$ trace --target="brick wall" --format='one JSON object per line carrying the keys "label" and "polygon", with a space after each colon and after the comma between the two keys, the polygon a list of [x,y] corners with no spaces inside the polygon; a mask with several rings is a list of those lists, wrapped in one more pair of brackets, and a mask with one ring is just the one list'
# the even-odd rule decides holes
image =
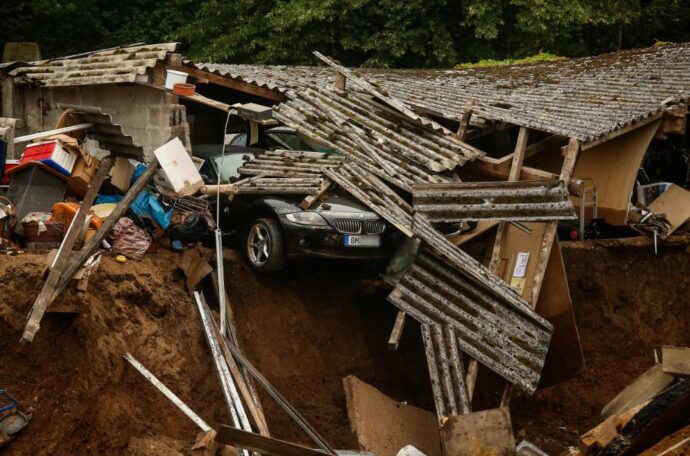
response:
{"label": "brick wall", "polygon": [[[131,135],[136,143],[144,148],[145,159],[148,161],[152,155],[153,150],[169,140],[172,135],[180,135],[184,143],[188,145],[188,128],[184,106],[177,104],[177,96],[155,89],[141,86],[117,85],[97,85],[93,86],[47,88],[24,88],[25,125],[21,134],[32,133],[50,129],[54,127],[62,111],[57,108],[58,103],[101,107],[102,111],[111,115],[114,122],[121,125],[125,134]],[[41,97],[47,110],[41,115],[40,103]],[[18,149],[17,154],[22,152]]]}

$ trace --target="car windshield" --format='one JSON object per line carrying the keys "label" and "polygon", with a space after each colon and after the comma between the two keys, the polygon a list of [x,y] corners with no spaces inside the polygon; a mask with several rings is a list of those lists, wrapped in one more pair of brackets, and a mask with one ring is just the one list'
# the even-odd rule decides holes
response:
{"label": "car windshield", "polygon": [[[227,154],[222,157],[220,156],[213,157],[214,167],[217,172],[220,169],[221,182],[228,182],[232,178],[238,178],[239,176],[238,168],[246,161],[247,154],[243,153],[230,153],[232,154]],[[222,164],[222,170],[221,167],[221,162]]]}

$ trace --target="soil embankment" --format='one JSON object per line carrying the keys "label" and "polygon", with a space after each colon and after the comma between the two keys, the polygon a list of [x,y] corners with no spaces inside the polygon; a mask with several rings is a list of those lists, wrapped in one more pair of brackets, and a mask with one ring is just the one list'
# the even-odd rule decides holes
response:
{"label": "soil embankment", "polygon": [[[32,345],[25,348],[18,343],[27,313],[40,287],[44,256],[35,254],[0,258],[0,385],[34,411],[34,419],[15,441],[0,451],[0,455],[142,454],[185,455],[196,434],[195,426],[121,358],[128,350],[213,426],[229,421],[193,301],[184,291],[184,282],[177,268],[178,254],[164,251],[122,265],[106,257],[84,293],[69,291],[59,300],[82,304],[80,315],[48,314]],[[257,276],[231,251],[226,256],[227,285],[237,319],[241,341],[247,355],[266,376],[336,448],[353,448],[355,442],[348,425],[341,379],[351,373],[394,398],[433,410],[421,342],[415,324],[408,324],[398,352],[387,351],[386,342],[396,313],[383,294],[365,294],[360,279],[367,274],[348,264],[304,264],[277,276]],[[516,397],[511,405],[516,433],[554,452],[575,441],[577,436],[598,423],[600,408],[624,386],[653,363],[652,349],[660,344],[690,345],[689,262],[687,243],[666,247],[655,257],[650,243],[631,240],[564,244],[564,257],[587,365],[579,377],[539,392],[531,398]],[[278,437],[309,444],[308,439],[266,395],[261,394],[271,431]]]}

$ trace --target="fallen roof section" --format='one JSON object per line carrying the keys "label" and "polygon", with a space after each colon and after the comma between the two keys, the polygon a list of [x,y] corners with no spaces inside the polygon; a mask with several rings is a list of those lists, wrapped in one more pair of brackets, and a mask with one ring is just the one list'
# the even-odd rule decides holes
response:
{"label": "fallen roof section", "polygon": [[391,303],[423,324],[432,326],[438,324],[450,326],[456,335],[459,346],[466,353],[514,384],[532,394],[536,390],[548,348],[552,330],[551,325],[531,310],[519,311],[488,289],[465,276],[450,264],[427,249],[419,255],[400,280],[388,298]]}
{"label": "fallen roof section", "polygon": [[418,184],[413,187],[413,205],[415,210],[431,222],[457,222],[471,220],[517,221],[531,221],[572,220],[577,218],[569,193],[562,181],[500,181],[496,182],[474,182],[464,183],[460,182],[437,184]]}
{"label": "fallen roof section", "polygon": [[94,124],[86,130],[86,136],[98,142],[100,148],[110,151],[114,155],[121,155],[141,160],[143,153],[143,148],[135,143],[132,137],[124,133],[121,125],[114,123],[111,115],[103,112],[100,107],[74,105],[68,104],[58,104],[58,108],[63,110],[70,115],[74,115],[79,119],[81,123],[89,123]]}
{"label": "fallen roof section", "polygon": [[64,58],[32,62],[9,71],[12,77],[25,77],[28,82],[47,87],[72,86],[120,83],[131,83],[136,81],[138,76],[144,75],[159,62],[165,60],[168,55],[176,50],[178,43],[160,43],[160,44],[125,46],[81,54]]}

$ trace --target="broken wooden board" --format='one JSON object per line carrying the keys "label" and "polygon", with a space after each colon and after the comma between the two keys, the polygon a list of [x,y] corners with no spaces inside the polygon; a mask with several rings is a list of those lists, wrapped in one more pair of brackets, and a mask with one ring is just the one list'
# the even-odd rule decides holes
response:
{"label": "broken wooden board", "polygon": [[630,409],[619,415],[612,416],[607,419],[581,436],[578,445],[583,455],[595,455],[610,443],[613,439],[617,437],[620,431],[648,402],[645,402]]}
{"label": "broken wooden board", "polygon": [[571,298],[564,264],[562,256],[560,242],[556,238],[552,247],[536,309],[537,313],[551,322],[554,326],[554,330],[545,362],[539,387],[542,388],[559,383],[576,375],[582,371],[585,362]]}
{"label": "broken wooden board", "polygon": [[687,425],[690,418],[690,381],[686,380],[679,382],[656,397],[646,406],[639,411],[621,431],[619,435],[600,452],[598,456],[626,456],[637,455],[668,435]]}
{"label": "broken wooden board", "polygon": [[203,257],[198,247],[184,250],[179,261],[178,266],[183,272],[186,278],[186,284],[188,292],[192,294],[196,288],[196,285],[207,275],[213,271],[212,267],[208,263]]}
{"label": "broken wooden board", "polygon": [[256,434],[231,427],[222,425],[215,438],[215,442],[242,448],[260,453],[265,456],[322,456],[326,453],[281,440]]}
{"label": "broken wooden board", "polygon": [[444,454],[448,456],[477,455],[507,456],[516,454],[515,448],[516,446],[508,407],[502,407],[463,415],[451,416],[441,430],[441,441]]}
{"label": "broken wooden board", "polygon": [[437,456],[441,454],[441,449],[436,418],[433,413],[413,406],[398,402],[385,395],[375,388],[350,375],[342,380],[346,398],[348,415],[351,428],[357,439],[360,449],[372,452],[378,456],[395,456],[400,449],[407,445],[413,445],[428,456]]}
{"label": "broken wooden board", "polygon": [[660,233],[660,238],[665,239],[690,218],[690,192],[677,185],[672,184],[667,190],[658,197],[649,205],[649,209],[655,214],[665,214],[670,226],[668,230],[664,233]]}
{"label": "broken wooden board", "polygon": [[[627,133],[599,144],[590,148],[584,147],[580,153],[572,177],[579,179],[592,178],[596,184],[598,192],[598,217],[603,218],[608,223],[614,225],[625,225],[627,220],[631,194],[636,180],[638,170],[651,141],[662,120],[656,120]],[[573,203],[579,209],[580,199],[573,196]],[[586,212],[586,217],[591,218],[591,207],[587,207]]]}
{"label": "broken wooden board", "polygon": [[686,376],[690,375],[690,348],[686,347],[662,346],[662,369],[665,373],[678,376]]}
{"label": "broken wooden board", "polygon": [[651,368],[641,375],[625,388],[612,400],[602,409],[601,416],[605,419],[620,413],[652,398],[665,389],[676,379],[674,377],[664,372],[661,365],[656,365]]}

